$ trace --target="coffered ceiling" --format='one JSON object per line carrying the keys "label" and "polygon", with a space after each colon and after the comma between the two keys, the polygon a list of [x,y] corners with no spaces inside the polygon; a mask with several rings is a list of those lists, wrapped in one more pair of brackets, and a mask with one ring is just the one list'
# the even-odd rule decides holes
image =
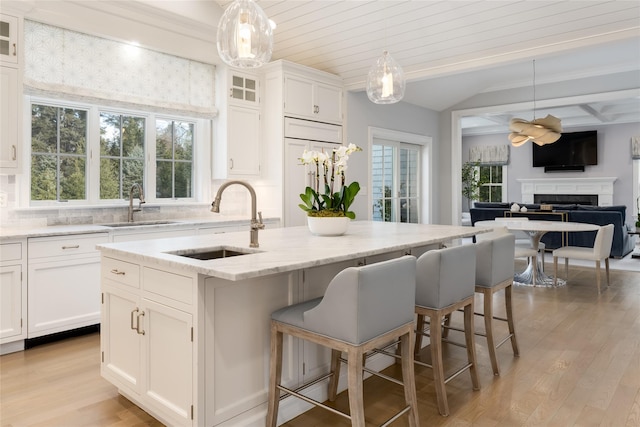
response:
{"label": "coffered ceiling", "polygon": [[[404,101],[438,111],[443,111],[477,94],[502,90],[532,88],[532,62],[536,59],[536,80],[538,84],[569,82],[576,79],[635,72],[636,88],[640,88],[640,1],[338,1],[324,0],[302,1],[274,1],[260,0],[259,4],[276,24],[273,59],[286,59],[342,76],[347,90],[363,90],[370,67],[385,48],[401,64],[409,81]],[[634,121],[640,117],[640,99],[636,98],[553,108],[548,112],[562,118],[564,124],[586,125]],[[465,133],[484,133],[504,130],[511,116],[533,119],[533,111],[511,111],[464,119]],[[223,9],[230,5],[230,0],[217,1]]]}

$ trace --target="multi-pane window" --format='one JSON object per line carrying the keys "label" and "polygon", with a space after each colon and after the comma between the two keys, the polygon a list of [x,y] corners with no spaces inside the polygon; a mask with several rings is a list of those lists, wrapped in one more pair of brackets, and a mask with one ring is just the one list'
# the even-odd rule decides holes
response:
{"label": "multi-pane window", "polygon": [[44,201],[86,200],[87,194],[87,111],[75,108],[68,108],[46,105],[32,104],[31,113],[31,200]]}
{"label": "multi-pane window", "polygon": [[481,166],[479,168],[480,181],[485,183],[479,188],[479,201],[484,202],[502,202],[503,200],[504,189],[503,180],[503,166]]}
{"label": "multi-pane window", "polygon": [[373,205],[373,220],[378,221],[418,223],[420,202],[419,194],[420,147],[409,144],[396,143],[389,141],[377,140],[372,146],[372,183]]}
{"label": "multi-pane window", "polygon": [[193,161],[194,123],[158,119],[156,123],[156,197],[164,199],[173,198],[187,198],[192,197],[193,187]]}
{"label": "multi-pane window", "polygon": [[144,184],[144,152],[145,130],[145,118],[135,117],[113,113],[102,112],[100,116],[100,199],[120,199],[128,197],[130,189],[134,183]]}

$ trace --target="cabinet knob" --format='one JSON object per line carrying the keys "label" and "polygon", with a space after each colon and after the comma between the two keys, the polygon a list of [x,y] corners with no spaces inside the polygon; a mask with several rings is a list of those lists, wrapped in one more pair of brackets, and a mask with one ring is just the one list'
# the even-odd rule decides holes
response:
{"label": "cabinet knob", "polygon": [[313,112],[316,114],[320,113],[319,112],[319,107],[318,105],[314,105]]}

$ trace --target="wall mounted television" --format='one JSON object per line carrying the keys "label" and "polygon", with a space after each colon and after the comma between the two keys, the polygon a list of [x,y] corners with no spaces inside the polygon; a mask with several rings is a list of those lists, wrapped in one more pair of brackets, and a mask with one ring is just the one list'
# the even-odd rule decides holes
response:
{"label": "wall mounted television", "polygon": [[532,143],[533,157],[533,167],[545,167],[545,172],[556,171],[584,171],[585,166],[592,165],[597,165],[597,131],[587,131],[567,133],[563,133],[558,141],[554,143],[542,146]]}

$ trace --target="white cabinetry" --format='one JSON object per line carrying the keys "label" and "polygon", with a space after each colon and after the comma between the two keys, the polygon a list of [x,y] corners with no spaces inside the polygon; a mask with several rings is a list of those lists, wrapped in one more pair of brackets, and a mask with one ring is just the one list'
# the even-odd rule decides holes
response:
{"label": "white cabinetry", "polygon": [[194,380],[193,347],[194,333],[192,309],[194,303],[196,282],[193,277],[166,272],[116,259],[103,257],[102,264],[102,314],[101,347],[102,352],[101,375],[118,387],[124,395],[143,405],[151,414],[172,425],[181,426],[192,426],[194,417]]}
{"label": "white cabinetry", "polygon": [[331,123],[342,123],[342,88],[341,84],[335,84],[319,81],[313,76],[295,74],[291,72],[286,72],[284,76],[284,115]]}
{"label": "white cabinetry", "polygon": [[213,159],[213,179],[224,179],[234,177],[259,177],[261,164],[260,95],[259,77],[256,75],[227,71],[222,77],[220,84],[228,89],[221,91],[226,97],[219,100],[220,109],[217,121],[216,138],[214,142]]}
{"label": "white cabinetry", "polygon": [[60,237],[28,238],[28,339],[44,335],[100,323],[100,283],[99,279],[100,257],[95,245],[108,242],[108,233],[99,233],[95,234],[75,235]]}
{"label": "white cabinetry", "polygon": [[3,243],[0,248],[0,354],[21,350],[25,347],[23,341],[26,337],[26,317],[27,313],[26,300],[26,280],[23,280],[23,272],[26,264],[26,240],[19,240]]}
{"label": "white cabinetry", "polygon": [[1,95],[0,100],[0,173],[7,174],[20,174],[20,158],[22,150],[21,143],[21,116],[22,112],[21,91],[22,82],[20,68],[20,59],[21,55],[19,43],[21,19],[12,15],[0,14],[0,91]]}
{"label": "white cabinetry", "polygon": [[17,65],[19,62],[18,55],[19,47],[18,43],[19,32],[18,28],[19,24],[19,19],[18,17],[5,14],[0,14],[0,63],[8,65]]}
{"label": "white cabinetry", "polygon": [[112,236],[112,242],[120,242],[166,238],[178,237],[191,236],[196,234],[195,228],[181,228],[179,229],[172,229],[168,230],[164,229],[160,230],[151,230],[131,232],[132,231],[115,232]]}

